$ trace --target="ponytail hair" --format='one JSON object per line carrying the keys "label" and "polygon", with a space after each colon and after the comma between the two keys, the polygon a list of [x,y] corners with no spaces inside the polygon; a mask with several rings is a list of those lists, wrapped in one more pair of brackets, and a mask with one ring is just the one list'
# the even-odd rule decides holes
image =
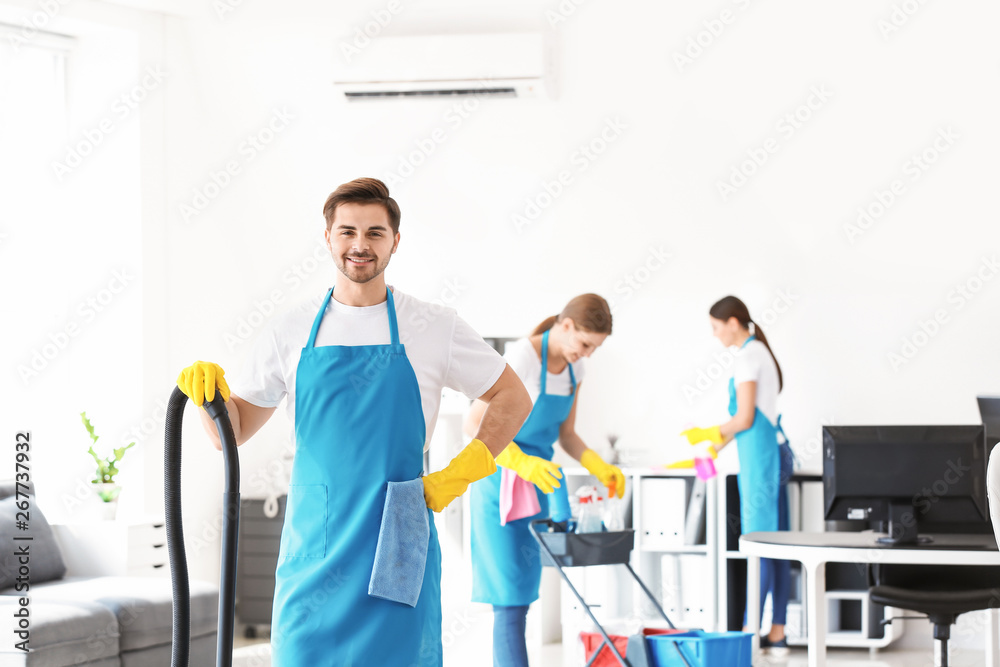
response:
{"label": "ponytail hair", "polygon": [[605,299],[597,294],[587,293],[575,297],[568,302],[559,315],[550,316],[536,326],[530,335],[536,335],[549,330],[558,322],[565,318],[571,319],[577,328],[593,333],[612,334],[612,317],[609,305]]}
{"label": "ponytail hair", "polygon": [[763,331],[751,318],[747,307],[741,300],[734,296],[726,296],[715,303],[709,310],[710,317],[726,322],[731,317],[735,317],[741,326],[749,331],[752,324],[753,329],[749,332],[763,343],[771,355],[777,369],[779,384],[779,393],[783,387],[783,375],[780,367]]}

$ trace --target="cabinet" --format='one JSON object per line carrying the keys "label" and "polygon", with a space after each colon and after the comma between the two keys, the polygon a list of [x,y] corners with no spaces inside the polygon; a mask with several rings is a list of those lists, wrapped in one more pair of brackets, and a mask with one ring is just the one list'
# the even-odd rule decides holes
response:
{"label": "cabinet", "polygon": [[265,511],[265,499],[241,499],[236,592],[236,613],[239,621],[247,625],[246,634],[250,638],[256,635],[255,625],[270,625],[275,585],[275,574],[287,496],[277,497],[277,514],[270,518]]}
{"label": "cabinet", "polygon": [[76,523],[52,524],[54,529],[69,576],[169,576],[169,560],[166,544],[165,521],[160,517],[146,517],[127,521],[99,521]]}

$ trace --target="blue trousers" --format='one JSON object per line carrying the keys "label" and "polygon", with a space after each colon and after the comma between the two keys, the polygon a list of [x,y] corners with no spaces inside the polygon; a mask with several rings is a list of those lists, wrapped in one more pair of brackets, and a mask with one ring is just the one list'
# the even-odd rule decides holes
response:
{"label": "blue trousers", "polygon": [[493,667],[528,667],[528,663],[525,634],[528,606],[494,606],[493,653]]}
{"label": "blue trousers", "polygon": [[[772,603],[772,624],[785,625],[787,617],[787,606],[790,594],[790,561],[761,558],[760,606],[760,613],[762,619],[764,604],[769,593]],[[778,518],[779,524],[778,529],[788,531],[790,527],[787,487],[787,482],[792,473],[793,464],[791,452],[787,445],[782,445],[780,489],[778,494],[779,504]],[[744,627],[747,622],[746,610],[744,616]]]}

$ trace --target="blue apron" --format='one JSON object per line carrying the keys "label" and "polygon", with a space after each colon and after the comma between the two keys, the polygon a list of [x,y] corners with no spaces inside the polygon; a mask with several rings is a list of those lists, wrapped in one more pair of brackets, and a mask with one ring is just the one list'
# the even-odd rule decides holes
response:
{"label": "blue apron", "polygon": [[281,534],[272,619],[273,667],[342,667],[368,665],[439,667],[442,663],[440,588],[440,550],[432,516],[428,508],[431,533],[423,584],[416,608],[367,595],[388,483],[416,479],[422,474],[425,425],[418,383],[399,339],[393,295],[387,288],[387,309],[391,335],[391,345],[314,346],[317,334],[332,294],[332,288],[326,295],[297,366],[295,425],[296,448],[284,524]]}
{"label": "blue apron", "polygon": [[[473,570],[472,600],[499,606],[525,606],[538,599],[542,567],[539,549],[528,528],[529,521],[548,517],[548,502],[545,494],[535,487],[541,509],[539,514],[499,525],[499,506],[501,470],[493,474],[474,483],[471,490],[471,550]],[[572,389],[570,395],[547,394],[548,330],[542,335],[540,391],[528,418],[514,439],[524,453],[551,460],[554,452],[553,445],[558,438],[560,426],[569,415],[575,396],[576,382],[571,363],[568,367]]]}
{"label": "blue apron", "polygon": [[[776,428],[756,406],[752,427],[735,434],[739,463],[738,485],[741,501],[741,533],[779,530],[779,500],[781,457]],[[737,412],[737,397],[734,377],[729,379],[729,414],[734,417]],[[741,348],[745,346],[756,337],[750,336]]]}

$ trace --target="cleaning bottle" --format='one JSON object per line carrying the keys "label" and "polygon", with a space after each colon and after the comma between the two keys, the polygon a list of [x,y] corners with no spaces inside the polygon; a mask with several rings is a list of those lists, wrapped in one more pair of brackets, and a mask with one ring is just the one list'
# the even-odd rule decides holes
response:
{"label": "cleaning bottle", "polygon": [[605,529],[610,532],[616,532],[624,530],[624,519],[622,510],[623,501],[617,497],[616,490],[616,486],[613,482],[608,488],[608,498],[604,502],[604,510],[603,521]]}
{"label": "cleaning bottle", "polygon": [[600,498],[596,487],[583,487],[578,492],[579,499],[578,502],[579,514],[577,518],[576,533],[586,533],[601,532],[603,525],[602,516],[603,510],[603,506],[597,508],[597,502]]}

